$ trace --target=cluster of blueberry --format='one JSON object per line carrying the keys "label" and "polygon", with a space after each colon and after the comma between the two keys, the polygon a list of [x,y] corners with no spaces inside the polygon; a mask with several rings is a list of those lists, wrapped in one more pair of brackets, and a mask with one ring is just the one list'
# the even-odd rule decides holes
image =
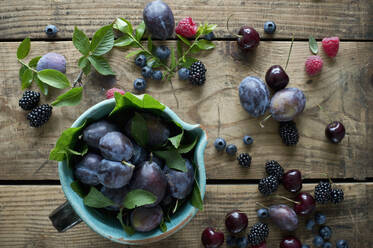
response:
{"label": "cluster of blueberry", "polygon": [[[228,144],[227,146],[225,139],[218,137],[214,142],[214,146],[216,150],[220,152],[221,151],[225,150],[228,155],[232,156],[236,155],[237,151],[237,146],[233,144]],[[251,157],[248,153],[241,153],[237,158],[239,164],[242,166],[247,168],[250,167],[252,158]],[[245,135],[243,139],[244,144],[249,145],[251,145],[254,141],[252,137],[251,136]]]}

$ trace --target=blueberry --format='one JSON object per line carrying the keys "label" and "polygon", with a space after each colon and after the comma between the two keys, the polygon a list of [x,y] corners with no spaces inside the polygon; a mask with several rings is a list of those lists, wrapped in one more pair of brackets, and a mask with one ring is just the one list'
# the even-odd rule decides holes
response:
{"label": "blueberry", "polygon": [[323,244],[322,248],[332,248],[332,244],[329,242],[327,242]]}
{"label": "blueberry", "polygon": [[235,237],[230,235],[227,237],[227,241],[226,239],[227,246],[232,247],[237,247],[238,239]]}
{"label": "blueberry", "polygon": [[276,30],[276,24],[272,21],[267,21],[264,25],[264,31],[269,34],[273,34]]}
{"label": "blueberry", "polygon": [[152,75],[152,79],[155,80],[162,80],[163,75],[161,71],[157,70],[158,71],[153,71]]}
{"label": "blueberry", "polygon": [[237,240],[237,247],[240,248],[247,248],[249,244],[247,236],[243,236],[245,237],[239,237]]}
{"label": "blueberry", "polygon": [[227,154],[232,156],[236,154],[237,150],[237,147],[233,144],[229,144],[226,148],[226,150]]}
{"label": "blueberry", "polygon": [[190,71],[189,70],[189,69],[182,67],[184,68],[179,69],[178,73],[180,81],[181,80],[188,80]]}
{"label": "blueberry", "polygon": [[170,55],[170,49],[168,47],[164,46],[157,46],[155,49],[155,56],[162,60],[167,60],[167,59]]}
{"label": "blueberry", "polygon": [[225,149],[226,145],[226,141],[222,138],[218,137],[220,138],[218,138],[214,141],[214,145],[216,149],[216,150],[221,151]]}
{"label": "blueberry", "polygon": [[328,226],[324,226],[320,228],[319,233],[321,237],[325,240],[327,240],[331,238],[332,232],[331,228]]}
{"label": "blueberry", "polygon": [[57,32],[59,31],[57,27],[54,25],[47,25],[45,29],[45,34],[46,32],[47,36],[52,37],[56,36]]}
{"label": "blueberry", "polygon": [[211,33],[206,34],[203,38],[210,41],[216,38],[215,37],[215,36],[213,32],[209,32]]}
{"label": "blueberry", "polygon": [[317,236],[314,237],[313,242],[314,246],[319,247],[321,247],[323,245],[324,241],[322,237],[317,235]]}
{"label": "blueberry", "polygon": [[152,73],[152,69],[148,66],[144,66],[143,68],[142,66],[142,70],[141,72],[142,76],[146,79],[151,77]]}
{"label": "blueberry", "polygon": [[243,137],[243,142],[247,145],[251,145],[254,141],[252,137],[247,135]]}
{"label": "blueberry", "polygon": [[267,218],[269,216],[269,212],[267,208],[262,208],[258,210],[257,211],[257,216],[260,218]]}
{"label": "blueberry", "polygon": [[134,87],[136,90],[141,91],[145,90],[146,86],[146,81],[142,78],[139,78],[135,79],[134,83]]}
{"label": "blueberry", "polygon": [[320,214],[319,212],[315,214],[315,220],[317,224],[321,225],[325,223],[326,221],[326,216],[321,213]]}
{"label": "blueberry", "polygon": [[336,247],[339,248],[348,248],[349,247],[347,241],[343,240],[338,240],[336,243]]}
{"label": "blueberry", "polygon": [[146,56],[142,54],[138,55],[135,59],[135,64],[140,67],[144,67],[146,64],[146,60],[147,62]]}
{"label": "blueberry", "polygon": [[314,224],[315,226],[315,221],[311,219],[309,220],[308,220],[306,224],[306,228],[307,230],[312,231]]}
{"label": "blueberry", "polygon": [[310,248],[310,246],[308,245],[302,245],[302,247],[300,248]]}

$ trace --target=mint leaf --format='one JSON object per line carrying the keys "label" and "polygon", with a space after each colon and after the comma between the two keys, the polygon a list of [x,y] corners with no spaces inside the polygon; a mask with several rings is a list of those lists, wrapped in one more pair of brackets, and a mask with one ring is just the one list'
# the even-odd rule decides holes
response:
{"label": "mint leaf", "polygon": [[184,134],[184,130],[180,124],[176,122],[173,122],[181,129],[181,133],[173,137],[168,138],[168,139],[176,149],[178,149],[180,145],[180,143]]}
{"label": "mint leaf", "polygon": [[78,194],[81,198],[84,198],[86,196],[86,192],[83,190],[83,186],[82,185],[79,181],[75,180],[77,181],[73,181],[70,185],[70,186],[74,192]]}
{"label": "mint leaf", "polygon": [[21,77],[22,86],[22,90],[23,90],[30,87],[32,83],[33,79],[33,71],[29,69],[26,69],[23,73]]}
{"label": "mint leaf", "polygon": [[126,36],[123,36],[119,38],[114,41],[114,46],[117,47],[125,47],[129,45],[133,42],[133,39],[131,37],[124,35]]}
{"label": "mint leaf", "polygon": [[147,46],[149,51],[152,52],[153,46],[150,34],[148,37],[148,41]]}
{"label": "mint leaf", "polygon": [[316,41],[314,37],[312,36],[310,36],[309,39],[309,47],[312,53],[315,55],[318,53],[318,46]]}
{"label": "mint leaf", "polygon": [[135,140],[137,144],[138,144],[143,147],[145,147],[147,143],[148,137],[148,131],[146,122],[142,115],[138,114],[140,113],[135,112],[135,114],[131,121],[131,134]]}
{"label": "mint leaf", "polygon": [[201,50],[198,45],[199,44],[197,44],[193,46],[190,51],[192,53],[197,53]]}
{"label": "mint leaf", "polygon": [[28,54],[30,50],[31,42],[30,43],[30,38],[25,38],[20,44],[17,50],[17,58],[20,59],[24,59]]}
{"label": "mint leaf", "polygon": [[26,71],[27,68],[28,70],[27,66],[23,65],[21,65],[19,72],[19,78],[21,82],[22,80],[23,73]]}
{"label": "mint leaf", "polygon": [[33,68],[36,68],[37,64],[41,57],[42,56],[38,56],[33,58],[29,61],[28,65]]}
{"label": "mint leaf", "polygon": [[201,40],[199,40],[196,42],[198,47],[203,50],[209,50],[215,48],[215,44],[213,42],[203,39]]}
{"label": "mint leaf", "polygon": [[210,33],[218,26],[215,24],[209,24],[205,29],[203,34],[205,34],[205,35]]}
{"label": "mint leaf", "polygon": [[137,41],[141,41],[142,38],[145,31],[145,24],[143,20],[138,26],[136,29],[136,39]]}
{"label": "mint leaf", "polygon": [[111,25],[109,25],[101,28],[97,31],[96,32],[93,37],[91,42],[90,49],[92,53],[92,55],[96,56],[100,56],[105,54],[111,50],[113,48],[114,44],[114,33]]}
{"label": "mint leaf", "polygon": [[207,25],[205,24],[203,25],[198,26],[198,28],[196,33],[196,37],[198,37],[203,34],[205,30]]}
{"label": "mint leaf", "polygon": [[48,95],[48,85],[44,83],[37,78],[37,76],[38,75],[34,76],[35,83],[36,83],[42,93],[42,94],[47,95]]}
{"label": "mint leaf", "polygon": [[111,200],[109,199],[105,196],[99,191],[94,187],[92,186],[90,189],[89,193],[83,199],[83,203],[87,206],[97,208],[102,208],[110,206],[116,204]]}
{"label": "mint leaf", "polygon": [[106,59],[100,56],[88,56],[88,59],[92,65],[97,71],[98,72],[103,75],[115,75]]}
{"label": "mint leaf", "polygon": [[179,146],[178,151],[179,153],[184,154],[190,152],[195,146],[198,140],[198,137],[196,136],[193,142],[189,144]]}
{"label": "mint leaf", "polygon": [[141,49],[137,49],[139,50],[135,50],[126,55],[125,58],[129,58],[137,55],[143,52],[143,50]]}
{"label": "mint leaf", "polygon": [[37,74],[38,78],[44,83],[49,85],[55,88],[64,89],[70,87],[70,83],[65,75],[59,71],[52,69],[44,69],[46,70],[39,71]]}
{"label": "mint leaf", "polygon": [[167,231],[167,226],[163,217],[161,224],[160,222],[160,229],[163,233]]}
{"label": "mint leaf", "polygon": [[199,209],[199,210],[203,211],[203,202],[200,191],[198,183],[196,179],[195,178],[195,182],[192,194],[191,203],[194,207]]}
{"label": "mint leaf", "polygon": [[77,88],[73,88],[63,94],[58,96],[56,100],[53,103],[52,101],[52,106],[58,107],[65,106],[74,106],[79,104],[82,98],[83,87],[75,87]]}
{"label": "mint leaf", "polygon": [[177,40],[177,57],[180,58],[181,58],[183,54],[183,50],[181,41],[179,40]]}
{"label": "mint leaf", "polygon": [[114,28],[124,33],[132,35],[133,34],[133,30],[132,25],[130,22],[123,18],[117,18],[113,25],[113,29]]}
{"label": "mint leaf", "polygon": [[82,151],[80,152],[73,150],[69,148],[67,149],[68,153],[79,156],[84,156],[88,151],[88,146],[89,145],[85,144]]}
{"label": "mint leaf", "polygon": [[182,36],[178,34],[176,34],[177,37],[186,44],[186,45],[191,46],[191,42]]}
{"label": "mint leaf", "polygon": [[88,75],[91,69],[91,65],[90,61],[89,61],[87,56],[83,56],[79,59],[78,64],[78,66],[82,69],[84,74],[87,75]]}
{"label": "mint leaf", "polygon": [[123,206],[128,209],[133,209],[144,205],[153,204],[157,199],[157,197],[152,193],[148,191],[140,189],[136,189],[127,193],[123,202]]}
{"label": "mint leaf", "polygon": [[171,68],[176,68],[177,64],[175,54],[175,49],[172,48],[171,51]]}
{"label": "mint leaf", "polygon": [[118,219],[124,231],[130,236],[131,236],[136,233],[135,232],[135,231],[133,227],[129,225],[126,225],[123,220],[123,208],[121,208],[116,218]]}
{"label": "mint leaf", "polygon": [[84,55],[88,55],[90,51],[90,42],[88,38],[83,31],[80,30],[75,26],[72,40],[74,45],[78,50],[80,53]]}
{"label": "mint leaf", "polygon": [[178,170],[183,172],[187,172],[185,161],[177,150],[173,149],[165,151],[154,151],[155,154],[166,161],[166,165],[170,168]]}
{"label": "mint leaf", "polygon": [[185,60],[180,63],[182,67],[189,68],[193,63],[198,61],[198,59],[188,56],[183,58],[185,58]]}

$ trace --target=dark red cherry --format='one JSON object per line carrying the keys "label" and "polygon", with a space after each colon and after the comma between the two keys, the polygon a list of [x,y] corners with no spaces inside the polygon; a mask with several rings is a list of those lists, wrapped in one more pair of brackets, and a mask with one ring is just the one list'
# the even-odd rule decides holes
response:
{"label": "dark red cherry", "polygon": [[266,243],[267,242],[264,242],[258,245],[252,246],[252,248],[267,248]]}
{"label": "dark red cherry", "polygon": [[284,88],[288,85],[289,81],[289,77],[288,76],[284,70],[280,65],[274,65],[270,67],[266,73],[265,78],[266,82],[270,88],[276,91],[280,90]]}
{"label": "dark red cherry", "polygon": [[260,38],[259,34],[254,28],[247,26],[242,26],[239,31],[238,33],[241,37],[238,38],[237,41],[239,48],[245,51],[251,50],[252,49],[258,46],[260,42]]}
{"label": "dark red cherry", "polygon": [[337,121],[331,122],[333,123],[328,124],[325,130],[325,134],[328,139],[332,142],[334,143],[338,143],[341,142],[345,135],[345,129],[344,125],[341,122]]}
{"label": "dark red cherry", "polygon": [[226,215],[225,222],[226,227],[228,231],[232,234],[237,234],[245,230],[248,225],[248,218],[246,214],[241,212],[240,210],[234,210],[232,211]]}
{"label": "dark red cherry", "polygon": [[217,248],[221,246],[224,242],[224,233],[219,231],[217,231],[213,228],[211,227],[207,227],[202,233],[201,239],[203,244],[205,248]]}
{"label": "dark red cherry", "polygon": [[299,202],[301,204],[295,204],[294,207],[294,211],[298,214],[302,215],[306,215],[312,213],[314,210],[316,206],[315,201],[312,195],[303,191],[296,196],[295,201]]}
{"label": "dark red cherry", "polygon": [[280,248],[301,248],[302,246],[301,242],[296,238],[293,236],[289,236],[285,238],[281,241],[280,246]]}
{"label": "dark red cherry", "polygon": [[302,187],[302,183],[301,172],[298,170],[294,169],[286,172],[283,177],[282,182],[285,188],[290,192],[294,193],[299,191]]}

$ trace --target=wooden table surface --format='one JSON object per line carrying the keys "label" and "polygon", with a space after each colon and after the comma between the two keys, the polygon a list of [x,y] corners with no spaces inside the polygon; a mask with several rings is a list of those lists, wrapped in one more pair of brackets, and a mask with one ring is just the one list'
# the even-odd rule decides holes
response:
{"label": "wooden table surface", "polygon": [[[146,92],[170,107],[186,122],[202,124],[208,130],[209,142],[205,154],[207,181],[207,192],[204,211],[199,213],[183,230],[165,240],[147,247],[201,247],[200,234],[205,227],[211,225],[224,230],[224,216],[230,210],[239,208],[248,214],[250,226],[257,222],[255,201],[270,204],[283,202],[273,197],[263,198],[257,190],[257,183],[264,175],[264,163],[271,159],[277,160],[287,169],[299,168],[304,178],[304,190],[311,192],[318,181],[328,173],[345,191],[345,201],[337,205],[318,206],[319,210],[325,213],[334,232],[332,240],[347,239],[351,247],[368,248],[373,247],[373,114],[373,4],[372,0],[319,0],[279,0],[275,1],[249,0],[165,0],[172,7],[176,22],[186,16],[192,16],[197,23],[205,21],[217,24],[215,48],[212,52],[203,52],[198,56],[208,68],[206,84],[202,87],[194,87],[188,83],[173,79],[174,93],[169,83],[150,82]],[[51,120],[40,129],[29,128],[25,115],[18,106],[18,100],[22,93],[18,76],[19,65],[16,59],[16,50],[21,40],[29,36],[32,40],[30,57],[53,51],[63,54],[67,59],[67,76],[72,81],[79,72],[76,63],[79,56],[71,41],[74,26],[78,26],[90,36],[101,26],[111,23],[117,17],[125,17],[137,25],[142,19],[142,9],[148,1],[60,0],[42,1],[0,0],[0,243],[0,247],[124,247],[106,240],[89,229],[84,223],[65,233],[56,233],[48,218],[50,212],[65,201],[58,179],[56,162],[48,160],[48,156],[62,130],[66,129],[87,108],[104,99],[104,90],[114,86],[132,91],[132,81],[141,74],[131,59],[125,59],[126,50],[114,49],[108,56],[111,65],[116,73],[116,77],[105,77],[92,73],[85,80],[83,101],[79,106],[55,108]],[[296,121],[300,134],[300,141],[296,147],[287,147],[282,144],[278,134],[278,124],[270,119],[262,130],[258,125],[259,120],[249,116],[239,104],[237,87],[241,80],[248,75],[264,78],[266,70],[273,64],[285,64],[292,34],[296,37],[287,72],[290,78],[289,86],[302,88],[307,98],[306,110]],[[246,24],[256,27],[262,38],[260,46],[248,56],[243,56],[237,48],[236,43],[225,27],[226,18],[232,14],[231,29],[237,31],[241,25]],[[249,152],[253,158],[251,169],[240,168],[235,160],[217,153],[212,145],[216,136],[222,136],[230,143],[237,144],[239,151]],[[304,61],[310,54],[307,41],[310,34],[318,40],[320,55],[324,60],[324,67],[320,76],[310,78],[305,74]],[[329,144],[324,135],[324,128],[329,121],[328,116],[343,122],[348,133],[340,145]],[[335,59],[327,58],[321,48],[321,38],[338,35],[341,39],[339,53]],[[270,225],[268,247],[277,247],[282,237],[287,234]],[[301,224],[295,234],[305,243],[312,244],[312,234],[304,228],[305,217],[301,217]],[[274,36],[263,34],[263,23],[268,20],[274,20],[278,26]],[[43,31],[47,24],[55,24],[60,31],[55,39],[47,39]],[[252,146],[243,145],[242,136],[249,133],[256,140]],[[60,92],[53,90],[48,98],[42,97],[42,102],[50,103]],[[175,46],[175,40],[163,42],[171,47]],[[288,195],[280,186],[279,194]],[[325,111],[320,111],[318,105],[323,107]]]}

